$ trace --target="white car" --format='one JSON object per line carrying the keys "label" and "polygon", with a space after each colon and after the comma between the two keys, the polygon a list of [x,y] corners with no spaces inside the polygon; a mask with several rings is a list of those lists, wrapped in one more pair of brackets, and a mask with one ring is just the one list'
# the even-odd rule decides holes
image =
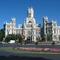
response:
{"label": "white car", "polygon": [[7,43],[15,43],[15,40],[11,40]]}

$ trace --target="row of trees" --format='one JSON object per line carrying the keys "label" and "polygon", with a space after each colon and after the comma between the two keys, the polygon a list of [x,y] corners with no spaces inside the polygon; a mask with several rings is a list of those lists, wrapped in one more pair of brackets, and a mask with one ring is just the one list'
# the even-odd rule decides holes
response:
{"label": "row of trees", "polygon": [[[22,42],[25,37],[24,38],[24,35],[22,39],[22,35],[18,34],[14,35],[16,34],[10,34],[6,36],[5,41],[8,42],[11,40],[18,40],[19,43]],[[2,28],[0,31],[0,41],[3,41],[4,36],[4,32]]]}
{"label": "row of trees", "polygon": [[16,40],[14,41],[18,40],[20,44],[22,42],[23,42],[24,37],[23,39],[22,36],[23,35],[18,34],[14,35],[16,34],[8,34],[10,35],[6,36],[5,41],[8,42],[11,40]]}

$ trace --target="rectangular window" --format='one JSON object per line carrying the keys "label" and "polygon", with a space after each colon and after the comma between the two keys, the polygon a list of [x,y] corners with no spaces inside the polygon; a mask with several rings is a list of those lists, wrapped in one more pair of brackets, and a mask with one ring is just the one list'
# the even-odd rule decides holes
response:
{"label": "rectangular window", "polygon": [[54,35],[56,33],[56,29],[54,29]]}

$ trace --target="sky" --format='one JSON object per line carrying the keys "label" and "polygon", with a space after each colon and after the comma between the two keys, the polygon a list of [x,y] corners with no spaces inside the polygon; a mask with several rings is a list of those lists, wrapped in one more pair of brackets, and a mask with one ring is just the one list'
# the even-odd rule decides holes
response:
{"label": "sky", "polygon": [[60,0],[0,0],[0,29],[4,28],[3,27],[3,25],[6,21],[9,22],[11,21],[11,18],[16,18],[16,27],[18,27],[18,24],[24,24],[24,22],[27,16],[27,11],[28,7],[33,7],[34,11],[34,18],[36,19],[36,23],[39,24],[43,25],[43,19],[42,21],[43,17],[44,16],[48,16],[49,21],[50,21],[51,23],[52,19],[57,22],[58,27],[60,24]]}

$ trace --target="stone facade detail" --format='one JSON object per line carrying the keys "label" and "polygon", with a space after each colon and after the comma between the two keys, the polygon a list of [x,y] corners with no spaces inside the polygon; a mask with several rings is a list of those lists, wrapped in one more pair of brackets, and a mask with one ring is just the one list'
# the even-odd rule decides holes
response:
{"label": "stone facade detail", "polygon": [[51,22],[48,21],[48,17],[46,16],[44,16],[43,19],[43,34],[45,34],[47,38],[47,35],[50,35],[52,41],[60,41],[60,26],[57,26],[57,22],[52,20]]}

